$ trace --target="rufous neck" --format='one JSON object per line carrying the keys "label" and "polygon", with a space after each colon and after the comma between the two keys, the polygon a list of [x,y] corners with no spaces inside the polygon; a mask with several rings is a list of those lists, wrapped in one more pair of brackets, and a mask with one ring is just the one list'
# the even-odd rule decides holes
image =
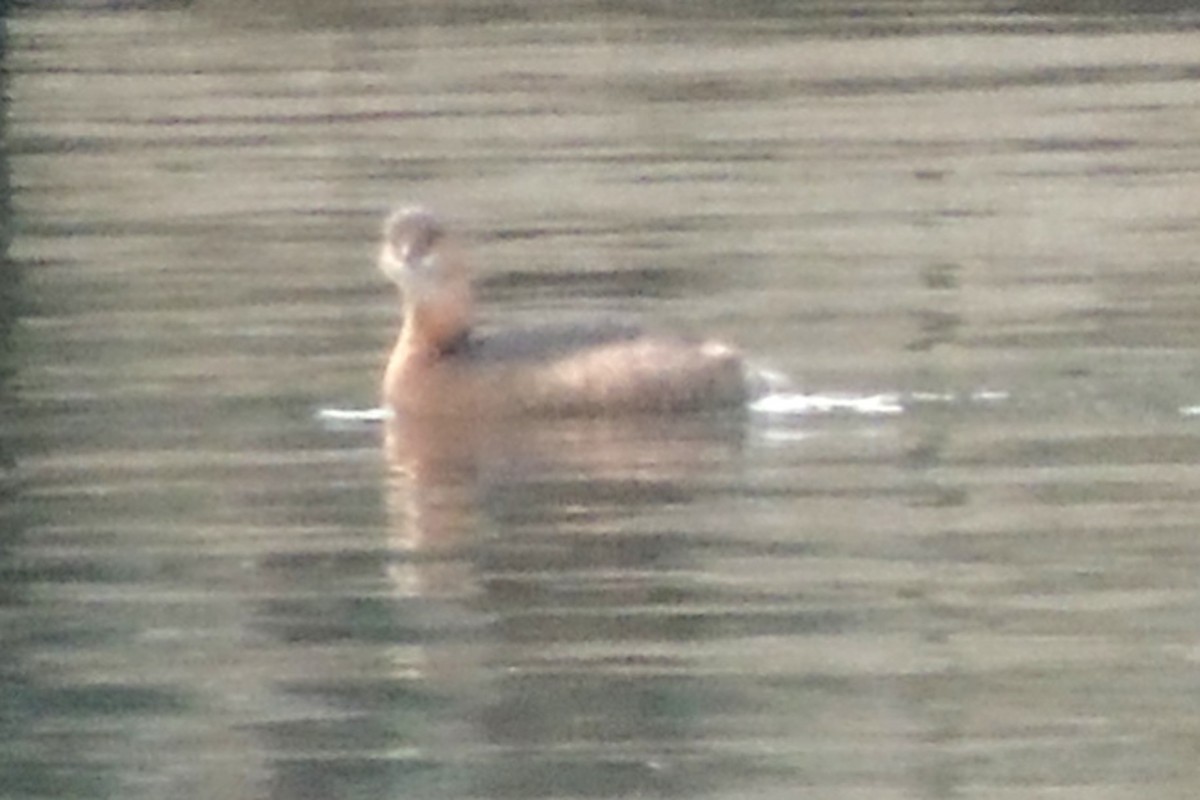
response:
{"label": "rufous neck", "polygon": [[472,311],[469,297],[458,296],[453,298],[443,297],[436,304],[404,302],[404,317],[400,338],[400,345],[411,354],[429,357],[436,357],[451,351],[459,345],[470,331]]}

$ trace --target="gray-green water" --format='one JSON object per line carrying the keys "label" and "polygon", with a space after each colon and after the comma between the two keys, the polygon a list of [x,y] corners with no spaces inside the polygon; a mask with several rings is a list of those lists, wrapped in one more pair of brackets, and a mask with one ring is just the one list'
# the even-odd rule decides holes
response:
{"label": "gray-green water", "polygon": [[[1030,3],[1002,14],[989,3],[791,4],[272,2],[25,3],[9,13],[6,57],[12,242],[5,290],[23,316],[5,340],[3,497],[0,501],[0,798],[1189,798],[1200,792],[1200,432],[1199,401],[1200,17],[1185,4]],[[816,395],[900,396],[902,414],[756,415],[750,419],[541,424],[480,436],[430,426],[388,452],[378,426],[322,423],[319,410],[369,408],[396,319],[395,297],[371,264],[381,215],[396,201],[432,203],[471,235],[489,322],[630,312],[721,335]]]}

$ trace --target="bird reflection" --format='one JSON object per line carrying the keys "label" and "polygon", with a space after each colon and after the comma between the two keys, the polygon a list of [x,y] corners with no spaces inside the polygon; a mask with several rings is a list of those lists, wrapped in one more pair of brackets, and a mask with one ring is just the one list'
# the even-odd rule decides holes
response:
{"label": "bird reflection", "polygon": [[422,645],[418,669],[427,684],[454,701],[460,725],[443,745],[464,758],[502,748],[505,757],[480,764],[470,791],[535,796],[565,780],[600,796],[638,791],[679,791],[697,775],[670,768],[681,747],[698,747],[689,714],[692,666],[683,643],[697,635],[694,621],[680,618],[674,606],[686,600],[674,579],[689,557],[689,533],[661,524],[669,511],[704,497],[707,478],[736,462],[744,421],[735,415],[671,419],[507,421],[502,425],[426,419],[412,425],[397,417],[388,423],[384,445],[391,469],[388,504],[394,548],[405,552],[390,574],[396,592],[422,607],[438,627]]}

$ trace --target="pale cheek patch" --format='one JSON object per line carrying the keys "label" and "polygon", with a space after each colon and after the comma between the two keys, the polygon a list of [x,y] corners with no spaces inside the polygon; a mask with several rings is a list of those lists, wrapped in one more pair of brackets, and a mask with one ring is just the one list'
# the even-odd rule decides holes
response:
{"label": "pale cheek patch", "polygon": [[721,358],[732,357],[737,354],[734,348],[721,342],[713,341],[706,341],[701,346],[700,351],[703,356],[713,358]]}

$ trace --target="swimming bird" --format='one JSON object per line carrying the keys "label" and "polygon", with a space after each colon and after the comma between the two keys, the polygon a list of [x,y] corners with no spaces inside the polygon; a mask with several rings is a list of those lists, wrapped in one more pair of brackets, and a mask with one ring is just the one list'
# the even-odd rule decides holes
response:
{"label": "swimming bird", "polygon": [[412,206],[392,213],[385,222],[378,266],[400,289],[404,320],[383,377],[382,395],[385,406],[396,414],[412,418],[458,416],[473,418],[519,415],[567,415],[602,416],[657,413],[663,414],[743,406],[753,395],[754,376],[737,349],[715,340],[650,330],[624,322],[607,320],[483,331],[476,328],[470,267],[465,249],[430,210]]}

